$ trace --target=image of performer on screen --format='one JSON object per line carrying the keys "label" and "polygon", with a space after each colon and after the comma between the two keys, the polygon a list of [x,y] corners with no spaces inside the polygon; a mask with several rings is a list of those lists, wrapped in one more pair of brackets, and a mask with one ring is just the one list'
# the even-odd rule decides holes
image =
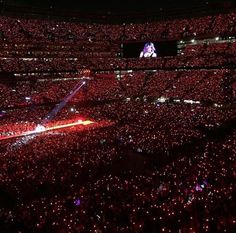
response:
{"label": "image of performer on screen", "polygon": [[152,42],[149,42],[145,43],[143,50],[141,52],[139,57],[157,57],[157,55],[155,47],[153,43]]}

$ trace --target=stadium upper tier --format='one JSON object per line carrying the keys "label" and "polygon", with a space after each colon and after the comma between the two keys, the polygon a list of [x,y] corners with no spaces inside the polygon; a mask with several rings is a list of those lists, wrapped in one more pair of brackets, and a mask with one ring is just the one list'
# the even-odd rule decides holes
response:
{"label": "stadium upper tier", "polygon": [[212,16],[207,16],[196,18],[172,20],[160,22],[155,22],[139,24],[108,25],[91,23],[76,23],[44,20],[32,19],[25,19],[5,17],[0,17],[0,39],[5,42],[24,43],[30,42],[51,43],[81,43],[81,40],[85,42],[90,41],[92,45],[95,41],[107,41],[107,43],[114,41],[119,41],[130,40],[134,41],[153,40],[165,40],[189,38],[205,36],[234,35],[236,31],[236,12],[225,14],[220,14]]}

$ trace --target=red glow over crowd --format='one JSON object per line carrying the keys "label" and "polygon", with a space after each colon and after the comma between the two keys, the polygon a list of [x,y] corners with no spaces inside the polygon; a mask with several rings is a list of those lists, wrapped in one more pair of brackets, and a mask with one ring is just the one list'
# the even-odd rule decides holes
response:
{"label": "red glow over crowd", "polygon": [[7,233],[153,233],[162,232],[185,233],[234,233],[236,228],[235,180],[236,176],[236,111],[235,107],[236,87],[236,58],[235,54],[236,42],[229,42],[187,45],[178,56],[151,59],[123,58],[118,55],[121,40],[133,41],[161,39],[166,40],[210,36],[233,36],[236,31],[236,12],[198,18],[141,24],[107,25],[63,22],[43,20],[0,17],[0,74],[13,73],[12,79],[0,78],[0,137],[9,137],[33,130],[40,125],[51,110],[64,99],[79,82],[86,82],[83,86],[64,107],[45,127],[54,127],[84,120],[92,120],[93,124],[83,125],[79,124],[66,128],[38,133],[36,137],[27,138],[23,137],[0,140],[0,233]]}

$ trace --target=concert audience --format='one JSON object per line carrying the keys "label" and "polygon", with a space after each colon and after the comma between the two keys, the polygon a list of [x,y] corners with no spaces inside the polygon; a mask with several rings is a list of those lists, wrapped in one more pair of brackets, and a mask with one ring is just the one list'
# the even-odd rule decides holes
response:
{"label": "concert audience", "polygon": [[[236,218],[234,197],[235,193],[236,139],[234,99],[236,93],[234,43],[218,43],[199,45],[187,45],[179,56],[173,57],[146,59],[125,59],[118,56],[120,42],[124,39],[136,41],[150,39],[178,39],[210,35],[214,36],[233,35],[236,31],[236,13],[230,13],[198,18],[140,24],[106,25],[76,23],[0,17],[0,71],[15,73],[11,80],[0,80],[0,233],[39,233],[126,232],[138,233],[171,232],[187,233],[200,232],[234,232]],[[80,125],[34,134],[29,137],[17,137],[17,135],[33,130],[44,121],[46,116],[81,82],[86,82],[81,89],[53,119],[43,125],[47,128],[72,123],[81,119],[94,121],[89,125]],[[94,73],[85,74],[82,70],[90,68]],[[6,136],[14,138],[2,140]]]}

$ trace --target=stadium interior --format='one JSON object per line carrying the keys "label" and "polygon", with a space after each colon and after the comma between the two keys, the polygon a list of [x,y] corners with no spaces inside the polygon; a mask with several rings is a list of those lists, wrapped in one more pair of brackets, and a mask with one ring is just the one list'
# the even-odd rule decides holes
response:
{"label": "stadium interior", "polygon": [[163,232],[184,233],[234,233],[236,228],[236,203],[235,198],[236,156],[236,4],[234,0],[152,1],[146,3],[114,1],[81,2],[69,0],[64,1],[0,0],[0,33],[0,233],[159,233]]}

